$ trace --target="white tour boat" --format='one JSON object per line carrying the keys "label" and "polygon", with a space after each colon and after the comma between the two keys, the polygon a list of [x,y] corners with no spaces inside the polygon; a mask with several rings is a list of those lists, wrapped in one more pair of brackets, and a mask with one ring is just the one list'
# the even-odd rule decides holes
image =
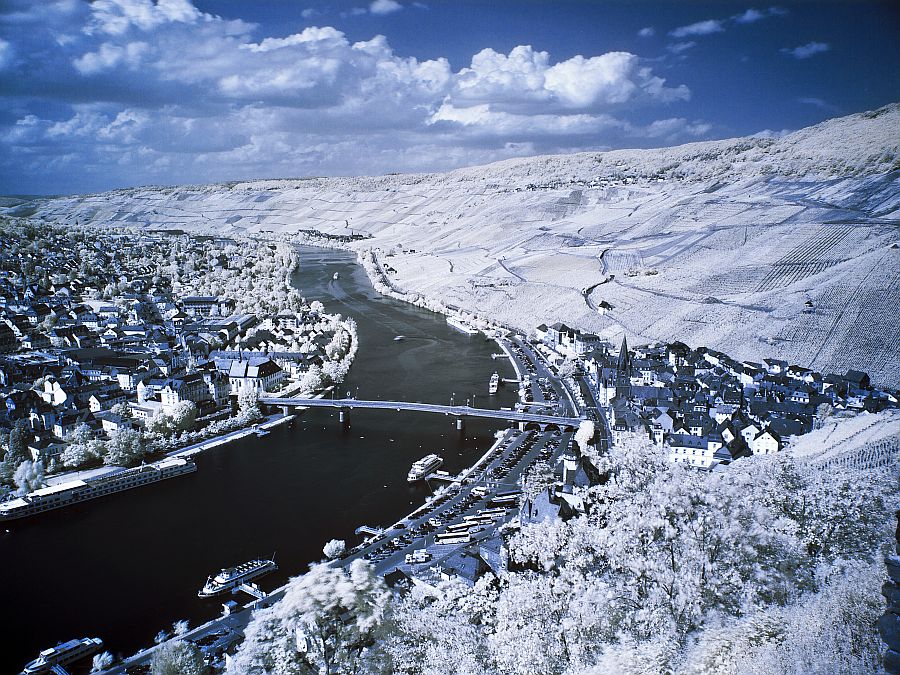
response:
{"label": "white tour boat", "polygon": [[464,333],[471,336],[477,335],[479,331],[473,327],[467,324],[460,319],[459,318],[450,316],[446,320],[448,325]]}
{"label": "white tour boat", "polygon": [[500,381],[499,374],[496,372],[492,374],[489,383],[489,394],[496,394],[498,390],[499,382]]}
{"label": "white tour boat", "polygon": [[229,568],[222,569],[214,576],[210,576],[205,584],[198,594],[201,598],[213,596],[230,591],[251,580],[278,569],[277,565],[273,560],[257,559]]}
{"label": "white tour boat", "polygon": [[54,667],[59,666],[61,667],[92,655],[103,648],[103,641],[99,638],[84,638],[71,640],[59,644],[55,647],[41,651],[39,656],[25,666],[22,672],[23,675],[35,675],[45,673],[51,673]]}
{"label": "white tour boat", "polygon": [[21,497],[16,497],[0,502],[0,521],[10,520],[24,517],[125,490],[196,471],[196,464],[190,459],[171,457],[160,461],[142,465],[135,468],[116,471],[91,478],[74,480],[38,489]]}
{"label": "white tour boat", "polygon": [[443,464],[443,459],[436,454],[430,454],[414,463],[411,468],[407,477],[408,482],[413,482],[421,480],[431,473]]}

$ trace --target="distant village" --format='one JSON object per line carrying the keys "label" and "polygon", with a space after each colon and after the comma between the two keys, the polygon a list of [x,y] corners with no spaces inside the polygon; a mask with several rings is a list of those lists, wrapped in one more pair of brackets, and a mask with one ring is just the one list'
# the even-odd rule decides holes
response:
{"label": "distant village", "polygon": [[873,387],[867,374],[854,369],[842,374],[823,374],[776,359],[765,359],[763,363],[736,360],[723,353],[703,347],[691,348],[682,343],[652,344],[630,350],[624,337],[619,348],[591,333],[585,333],[561,323],[538,326],[534,335],[543,345],[549,357],[559,365],[569,358],[583,367],[589,387],[598,403],[606,408],[613,444],[625,433],[645,434],[667,449],[670,459],[705,471],[725,466],[743,456],[776,453],[790,444],[792,438],[809,432],[831,415],[866,411],[875,412],[898,405],[898,392]]}
{"label": "distant village", "polygon": [[[238,246],[233,239],[190,238],[169,233],[143,234],[68,231],[28,225],[24,230],[0,229],[0,439],[8,449],[2,478],[11,487],[11,474],[21,461],[39,462],[44,470],[57,471],[104,459],[64,454],[74,439],[112,440],[123,433],[165,429],[160,420],[175,420],[174,431],[191,431],[231,417],[241,402],[263,392],[311,393],[343,378],[355,349],[355,324],[325,313],[320,302],[306,303],[285,281],[297,265],[284,244],[256,243]],[[236,278],[245,282],[212,295],[192,293],[202,284],[216,283],[216,278]],[[259,277],[273,279],[283,288],[266,287]]]}

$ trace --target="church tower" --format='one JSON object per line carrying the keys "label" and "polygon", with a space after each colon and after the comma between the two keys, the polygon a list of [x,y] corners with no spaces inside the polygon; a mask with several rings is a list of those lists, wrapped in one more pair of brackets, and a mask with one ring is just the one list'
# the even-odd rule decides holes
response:
{"label": "church tower", "polygon": [[616,370],[616,398],[628,399],[631,394],[631,379],[632,365],[627,343],[627,339],[624,335],[618,356]]}

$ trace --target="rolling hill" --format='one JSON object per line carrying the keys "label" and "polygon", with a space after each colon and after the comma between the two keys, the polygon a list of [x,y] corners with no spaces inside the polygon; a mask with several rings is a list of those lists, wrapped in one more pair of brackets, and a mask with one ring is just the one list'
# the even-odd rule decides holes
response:
{"label": "rolling hill", "polygon": [[173,228],[217,233],[286,234],[311,229],[332,235],[357,233],[371,236],[351,246],[377,249],[395,285],[528,330],[542,322],[562,321],[617,340],[624,331],[632,341],[675,340],[717,348],[743,360],[777,357],[824,372],[863,369],[879,384],[900,387],[898,300],[900,296],[900,103],[834,120],[778,137],[763,135],[650,150],[625,150],[515,159],[446,173],[247,181],[213,185],[124,189],[102,194],[17,201],[1,209],[7,213],[66,223]]}

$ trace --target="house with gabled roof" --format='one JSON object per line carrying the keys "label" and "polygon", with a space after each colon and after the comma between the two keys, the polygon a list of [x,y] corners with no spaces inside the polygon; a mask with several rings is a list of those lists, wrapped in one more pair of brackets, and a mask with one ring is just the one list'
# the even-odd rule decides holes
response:
{"label": "house with gabled roof", "polygon": [[273,390],[284,378],[284,371],[275,361],[268,357],[250,357],[252,358],[234,360],[230,362],[228,373],[231,395],[238,395],[245,391],[267,392]]}
{"label": "house with gabled roof", "polygon": [[781,437],[769,427],[757,434],[749,445],[754,455],[763,454],[772,454],[781,450],[782,446]]}
{"label": "house with gabled roof", "polygon": [[871,387],[870,379],[867,373],[850,369],[843,377],[843,381],[849,386],[857,390],[867,390]]}

